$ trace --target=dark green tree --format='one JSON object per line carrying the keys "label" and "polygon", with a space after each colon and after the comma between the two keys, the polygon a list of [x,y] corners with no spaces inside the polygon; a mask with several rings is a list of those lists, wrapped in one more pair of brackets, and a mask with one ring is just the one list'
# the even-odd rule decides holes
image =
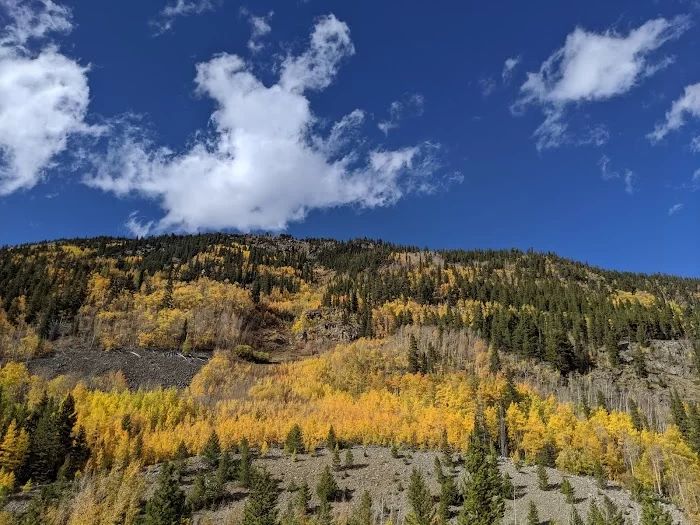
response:
{"label": "dark green tree", "polygon": [[297,423],[288,432],[285,440],[285,444],[284,448],[287,453],[291,454],[295,453],[302,454],[305,452],[303,438],[303,434],[301,428]]}
{"label": "dark green tree", "polygon": [[673,521],[671,515],[661,507],[658,501],[650,497],[644,499],[642,507],[642,514],[641,525],[673,525]]}
{"label": "dark green tree", "polygon": [[528,513],[527,518],[527,525],[540,525],[539,513],[537,507],[533,501],[530,500]]}
{"label": "dark green tree", "polygon": [[277,483],[266,469],[254,474],[250,494],[244,508],[242,521],[243,525],[276,525],[277,519],[277,506],[278,490]]}
{"label": "dark green tree", "polygon": [[174,467],[171,463],[167,463],[162,466],[158,476],[156,489],[153,495],[147,503],[145,513],[145,525],[176,525],[189,516],[189,511],[186,501],[185,495],[180,488],[179,483],[175,475]]}
{"label": "dark green tree", "polygon": [[435,511],[432,497],[420,471],[414,468],[411,475],[408,490],[407,497],[410,508],[410,511],[406,518],[408,525],[431,525],[434,518]]}
{"label": "dark green tree", "polygon": [[319,481],[316,488],[316,492],[318,497],[321,502],[329,502],[336,499],[339,489],[336,481],[331,472],[330,468],[326,465],[323,470]]}
{"label": "dark green tree", "polygon": [[203,450],[203,454],[205,462],[209,468],[217,468],[220,460],[221,452],[220,440],[216,432],[213,430]]}

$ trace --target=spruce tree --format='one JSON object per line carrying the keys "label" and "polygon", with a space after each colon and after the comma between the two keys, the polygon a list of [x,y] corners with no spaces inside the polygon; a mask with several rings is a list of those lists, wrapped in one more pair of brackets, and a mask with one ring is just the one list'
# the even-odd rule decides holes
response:
{"label": "spruce tree", "polygon": [[238,481],[242,487],[246,488],[250,487],[252,480],[252,459],[247,439],[244,437],[241,441],[239,448],[240,456],[240,460],[238,474]]}
{"label": "spruce tree", "polygon": [[584,525],[584,522],[577,510],[572,504],[572,506],[569,521],[569,525]]}
{"label": "spruce tree", "polygon": [[206,483],[206,479],[203,473],[199,472],[194,479],[193,485],[186,499],[187,505],[191,512],[194,512],[202,509],[206,504],[207,490]]}
{"label": "spruce tree", "polygon": [[332,454],[332,462],[333,468],[336,472],[341,470],[341,461],[339,451],[337,444]]}
{"label": "spruce tree", "polygon": [[574,504],[574,490],[572,485],[567,477],[565,477],[562,482],[560,488],[561,492],[565,497],[566,502],[569,504]]}
{"label": "spruce tree", "polygon": [[549,490],[549,480],[547,472],[544,466],[540,463],[537,467],[538,486],[540,490],[545,491]]}
{"label": "spruce tree", "polygon": [[183,518],[189,517],[189,509],[187,508],[185,495],[180,488],[178,480],[176,478],[173,465],[170,463],[165,463],[162,467],[158,477],[156,489],[153,495],[146,505],[145,520],[145,525],[172,525],[179,524]]}
{"label": "spruce tree", "polygon": [[408,359],[408,373],[414,374],[420,371],[420,353],[418,348],[418,344],[415,336],[412,333],[409,340]]}
{"label": "spruce tree", "polygon": [[316,488],[316,492],[318,497],[321,502],[329,502],[335,499],[339,491],[339,488],[327,464],[323,470],[318,484]]}
{"label": "spruce tree", "polygon": [[427,487],[420,471],[414,468],[412,472],[408,489],[407,499],[410,507],[410,511],[406,519],[408,525],[431,525],[434,517],[434,506],[432,497]]}
{"label": "spruce tree", "polygon": [[354,465],[354,457],[350,448],[348,448],[345,453],[344,466],[347,469],[352,469]]}
{"label": "spruce tree", "polygon": [[295,453],[302,454],[305,452],[304,448],[303,435],[302,431],[299,425],[295,424],[288,432],[285,440],[285,444],[284,448],[287,453],[291,454]]}
{"label": "spruce tree", "polygon": [[459,525],[491,525],[500,523],[505,509],[502,481],[495,456],[490,451],[487,443],[488,435],[483,422],[483,417],[477,413],[473,432],[470,436],[465,461],[465,467],[468,473],[464,479],[462,491],[464,502],[459,518]]}
{"label": "spruce tree", "polygon": [[329,429],[328,434],[326,440],[326,446],[329,451],[334,451],[338,443],[336,434],[333,425],[331,425]]}
{"label": "spruce tree", "polygon": [[539,515],[537,507],[533,501],[530,500],[528,513],[527,518],[527,525],[540,525]]}
{"label": "spruce tree", "polygon": [[205,462],[210,468],[217,468],[218,466],[221,454],[221,448],[219,438],[216,432],[212,431],[208,440],[204,447],[203,454]]}
{"label": "spruce tree", "polygon": [[294,506],[297,512],[301,516],[306,516],[308,512],[309,505],[311,497],[311,493],[308,485],[305,481],[297,491],[294,498]]}
{"label": "spruce tree", "polygon": [[661,507],[661,506],[655,499],[648,497],[644,499],[642,507],[642,514],[641,525],[673,525],[673,521],[671,515]]}
{"label": "spruce tree", "polygon": [[348,521],[348,525],[372,525],[373,521],[372,516],[372,500],[369,491],[364,490],[361,496],[359,505],[355,508]]}
{"label": "spruce tree", "polygon": [[277,519],[277,511],[276,507],[278,495],[278,490],[276,482],[267,470],[263,470],[254,474],[250,494],[244,508],[242,525],[276,525]]}

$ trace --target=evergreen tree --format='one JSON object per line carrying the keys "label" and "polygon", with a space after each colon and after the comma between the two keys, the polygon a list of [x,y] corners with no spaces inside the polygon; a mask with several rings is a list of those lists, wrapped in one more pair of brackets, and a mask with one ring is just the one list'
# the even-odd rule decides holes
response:
{"label": "evergreen tree", "polygon": [[372,525],[373,521],[372,516],[372,500],[369,491],[364,490],[361,496],[359,505],[356,508],[351,515],[347,525]]}
{"label": "evergreen tree", "polygon": [[474,429],[469,439],[468,448],[465,459],[465,464],[468,474],[465,478],[462,489],[464,504],[459,517],[459,525],[489,525],[498,524],[503,516],[505,508],[503,494],[502,480],[496,461],[495,454],[490,453],[487,443],[488,434],[483,423],[483,417],[478,412],[475,418]]}
{"label": "evergreen tree", "polygon": [[240,459],[238,475],[238,480],[241,486],[245,488],[250,487],[252,480],[252,459],[247,439],[244,437],[241,441],[239,448],[240,455]]}
{"label": "evergreen tree", "polygon": [[350,448],[349,447],[346,451],[345,456],[345,462],[344,460],[345,465],[344,465],[346,469],[352,469],[354,465],[354,457]]}
{"label": "evergreen tree", "polygon": [[215,431],[212,431],[208,440],[203,450],[203,454],[205,462],[209,468],[214,468],[218,467],[219,462],[221,454],[221,449],[219,437]]}
{"label": "evergreen tree", "polygon": [[180,488],[179,483],[174,474],[174,468],[172,464],[166,463],[162,467],[158,476],[156,489],[153,495],[146,505],[145,520],[145,525],[175,525],[180,523],[182,519],[189,517],[189,509],[187,508],[185,495]]}
{"label": "evergreen tree", "polygon": [[328,434],[326,440],[326,446],[329,451],[334,451],[338,443],[337,437],[334,428],[332,424],[329,429]]}
{"label": "evergreen tree", "polygon": [[409,341],[408,360],[408,372],[412,374],[418,373],[420,370],[420,353],[418,348],[418,344],[415,336],[411,333]]}
{"label": "evergreen tree", "polygon": [[298,513],[302,516],[306,516],[308,512],[309,505],[311,497],[311,493],[308,485],[305,481],[298,490],[294,498],[294,506]]}
{"label": "evergreen tree", "polygon": [[278,495],[277,483],[266,469],[255,473],[252,483],[251,492],[244,507],[242,525],[276,525],[277,519],[277,511],[276,507]]}
{"label": "evergreen tree", "polygon": [[406,520],[409,525],[431,525],[434,517],[434,506],[432,497],[427,487],[420,471],[414,468],[411,475],[407,497],[410,508],[410,512],[407,516]]}
{"label": "evergreen tree", "polygon": [[334,450],[333,449],[332,458],[332,462],[333,468],[336,472],[341,470],[341,462],[338,445],[337,447],[337,444]]}
{"label": "evergreen tree", "polygon": [[186,445],[182,439],[178,445],[173,460],[177,476],[181,476],[184,472],[186,460],[188,456],[188,451]]}
{"label": "evergreen tree", "polygon": [[527,525],[540,525],[539,515],[537,507],[533,501],[530,500],[528,513],[527,518]]}
{"label": "evergreen tree", "polygon": [[207,491],[205,475],[201,472],[196,475],[193,485],[186,499],[186,503],[191,512],[194,512],[202,509],[206,504]]}
{"label": "evergreen tree", "polygon": [[560,488],[561,492],[565,497],[566,502],[569,504],[573,504],[574,502],[575,495],[573,487],[567,477],[565,477],[562,482]]}
{"label": "evergreen tree", "polygon": [[642,507],[642,514],[641,525],[673,525],[673,521],[671,515],[661,507],[661,506],[655,499],[648,497],[644,499]]}
{"label": "evergreen tree", "polygon": [[303,438],[303,434],[301,429],[299,425],[295,424],[288,432],[285,440],[285,444],[284,448],[286,452],[290,454],[295,453],[303,454],[305,452]]}
{"label": "evergreen tree", "polygon": [[316,492],[318,497],[321,502],[328,502],[334,500],[339,492],[339,488],[328,466],[326,465],[323,470],[318,484],[316,488]]}
{"label": "evergreen tree", "polygon": [[584,525],[584,522],[577,510],[572,504],[572,506],[569,521],[569,525]]}
{"label": "evergreen tree", "polygon": [[540,490],[545,491],[549,490],[549,480],[547,472],[544,466],[540,463],[537,467],[538,486]]}

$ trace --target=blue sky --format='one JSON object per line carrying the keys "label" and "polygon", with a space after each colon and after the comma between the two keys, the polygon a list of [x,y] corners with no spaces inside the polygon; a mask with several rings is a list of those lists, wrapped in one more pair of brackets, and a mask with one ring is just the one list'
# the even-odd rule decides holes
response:
{"label": "blue sky", "polygon": [[700,59],[700,9],[691,1],[490,2],[342,1],[124,0],[120,2],[0,0],[0,245],[79,235],[134,235],[215,230],[288,232],[294,235],[345,238],[364,236],[435,248],[533,248],[616,269],[700,276]]}

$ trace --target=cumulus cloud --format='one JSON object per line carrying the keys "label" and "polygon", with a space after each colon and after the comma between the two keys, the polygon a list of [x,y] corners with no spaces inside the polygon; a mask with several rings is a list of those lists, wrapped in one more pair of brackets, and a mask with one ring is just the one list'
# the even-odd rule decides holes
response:
{"label": "cumulus cloud", "polygon": [[156,36],[169,31],[173,28],[175,23],[178,18],[199,14],[215,9],[220,4],[220,0],[177,0],[166,5],[150,23],[155,30]]}
{"label": "cumulus cloud", "polygon": [[567,107],[574,104],[606,100],[627,93],[643,79],[652,75],[672,63],[672,58],[666,57],[653,60],[650,55],[668,41],[676,39],[689,28],[689,20],[685,16],[668,20],[661,18],[649,21],[625,35],[609,30],[601,34],[590,32],[577,28],[567,37],[564,46],[556,51],[543,63],[538,71],[527,73],[527,79],[520,89],[520,96],[511,109],[516,114],[520,114],[527,106],[534,105],[542,107],[545,114],[545,121],[534,133],[538,149],[545,149],[571,142],[566,117]]}
{"label": "cumulus cloud", "polygon": [[413,116],[419,116],[423,114],[425,101],[422,94],[414,94],[404,97],[404,101],[396,101],[392,102],[389,108],[389,118],[378,123],[378,127],[386,136],[393,129],[398,128],[402,119],[407,113]]}
{"label": "cumulus cloud", "polygon": [[[0,8],[10,21],[0,35],[0,196],[19,190],[32,188],[42,177],[46,169],[52,166],[57,155],[66,150],[69,140],[81,135],[98,133],[100,129],[89,126],[85,121],[89,101],[88,68],[61,53],[57,46],[43,42],[51,32],[67,32],[71,30],[70,11],[47,0],[37,4],[15,0],[0,0]],[[33,52],[27,46],[31,42],[45,45],[37,52]]]}
{"label": "cumulus cloud", "polygon": [[247,46],[251,53],[258,53],[264,48],[264,44],[260,40],[272,31],[270,21],[274,14],[273,10],[262,16],[258,16],[252,15],[248,9],[243,6],[240,10],[241,14],[246,17],[251,28],[251,35],[248,41]]}
{"label": "cumulus cloud", "polygon": [[670,207],[668,211],[668,215],[670,216],[675,214],[680,211],[684,208],[684,204],[682,203],[677,203]]}
{"label": "cumulus cloud", "polygon": [[[673,103],[670,110],[666,114],[664,122],[656,126],[655,130],[648,135],[648,138],[655,143],[660,141],[670,132],[680,129],[685,124],[686,116],[700,117],[700,82],[686,87],[683,95],[675,101]],[[691,143],[691,148],[695,151],[700,150],[700,137],[695,137]]]}
{"label": "cumulus cloud", "polygon": [[364,147],[360,129],[365,120],[364,111],[355,110],[327,129],[311,110],[308,93],[328,88],[336,75],[341,62],[355,53],[348,26],[332,15],[317,20],[307,49],[300,54],[286,56],[281,62],[278,81],[268,86],[254,76],[248,63],[238,55],[222,54],[198,65],[195,80],[197,93],[214,100],[216,108],[211,117],[213,128],[211,135],[196,134],[193,144],[184,151],[176,152],[143,141],[140,129],[128,129],[124,136],[111,144],[103,157],[97,158],[95,172],[84,181],[91,186],[122,196],[135,195],[156,200],[164,211],[164,216],[150,225],[130,216],[132,230],[140,234],[170,230],[187,231],[230,228],[241,230],[282,230],[292,221],[300,221],[312,210],[348,205],[370,208],[391,205],[409,191],[429,191],[443,182],[436,178],[438,145],[424,143],[393,150]]}
{"label": "cumulus cloud", "polygon": [[502,73],[502,79],[504,84],[508,84],[511,80],[514,69],[520,64],[521,60],[521,56],[516,56],[518,57],[509,58],[505,61]]}

